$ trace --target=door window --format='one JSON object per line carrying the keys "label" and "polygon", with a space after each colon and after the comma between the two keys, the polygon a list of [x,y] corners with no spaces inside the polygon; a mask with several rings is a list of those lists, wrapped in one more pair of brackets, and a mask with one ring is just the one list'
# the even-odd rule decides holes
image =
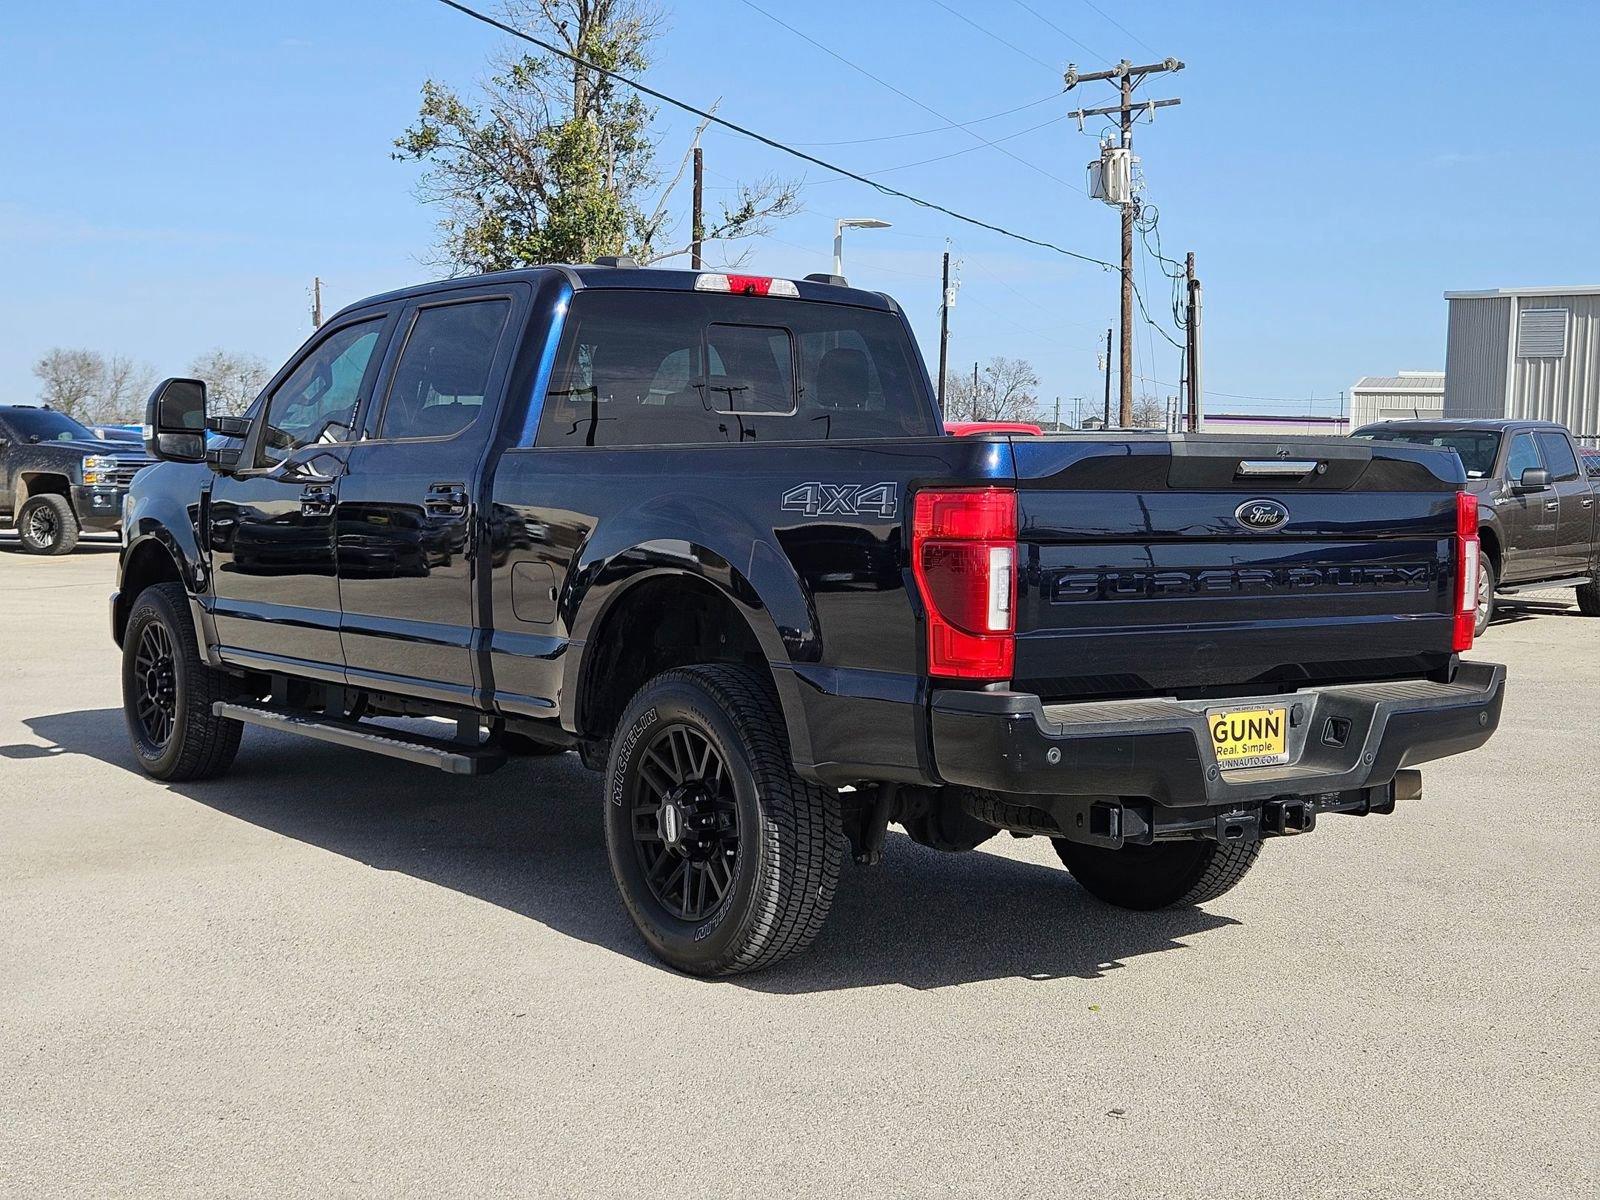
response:
{"label": "door window", "polygon": [[495,299],[431,307],[417,313],[397,364],[378,436],[385,439],[451,437],[474,425],[483,409],[500,339],[510,312],[510,300]]}
{"label": "door window", "polygon": [[1506,477],[1513,482],[1519,481],[1525,470],[1543,467],[1531,434],[1519,433],[1512,439],[1507,462]]}
{"label": "door window", "polygon": [[1537,433],[1536,438],[1554,482],[1563,482],[1579,478],[1580,472],[1577,460],[1565,436],[1554,431]]}
{"label": "door window", "polygon": [[258,452],[258,466],[280,461],[296,448],[317,441],[343,441],[350,435],[362,384],[383,328],[383,317],[351,324],[332,333],[312,350],[285,382],[275,390],[267,406]]}

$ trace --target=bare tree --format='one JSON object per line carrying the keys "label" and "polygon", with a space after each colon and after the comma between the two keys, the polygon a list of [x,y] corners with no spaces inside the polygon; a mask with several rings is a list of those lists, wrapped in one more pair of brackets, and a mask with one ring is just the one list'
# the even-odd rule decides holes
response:
{"label": "bare tree", "polygon": [[1026,360],[995,355],[981,370],[975,386],[970,375],[950,375],[946,381],[946,419],[972,421],[1037,421],[1040,415],[1036,390],[1040,382],[1034,370]]}
{"label": "bare tree", "polygon": [[272,372],[268,363],[255,355],[215,348],[198,356],[190,365],[190,374],[207,382],[208,410],[219,415],[241,415],[255,399],[270,379]]}
{"label": "bare tree", "polygon": [[1170,422],[1168,402],[1148,394],[1140,394],[1135,398],[1132,410],[1132,425],[1137,428],[1166,428]]}
{"label": "bare tree", "polygon": [[79,348],[53,348],[36,361],[32,371],[41,382],[39,400],[52,408],[85,423],[116,423],[133,421],[140,416],[145,395],[150,389],[154,374],[151,369],[124,356],[114,355],[109,358],[97,351]]}
{"label": "bare tree", "polygon": [[[424,83],[418,120],[396,140],[394,157],[426,165],[418,196],[442,208],[440,255],[444,263],[463,271],[493,270],[545,262],[588,261],[600,255],[630,253],[646,262],[686,253],[690,238],[669,215],[668,202],[684,175],[687,155],[663,190],[649,125],[655,114],[634,91],[587,66],[544,53],[525,53],[519,43],[491,60],[492,75],[470,96],[431,79]],[[574,56],[606,69],[637,75],[649,68],[649,47],[659,32],[660,14],[644,0],[507,0],[502,9],[508,23],[557,43]],[[735,239],[765,232],[769,222],[798,209],[798,185],[767,178],[739,187],[705,231],[707,239]]]}

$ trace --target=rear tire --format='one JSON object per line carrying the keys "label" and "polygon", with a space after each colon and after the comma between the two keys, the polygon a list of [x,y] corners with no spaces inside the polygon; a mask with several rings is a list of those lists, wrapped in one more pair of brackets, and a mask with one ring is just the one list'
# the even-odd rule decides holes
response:
{"label": "rear tire", "polygon": [[123,639],[123,689],[125,717],[132,747],[142,770],[156,778],[169,781],[197,780],[219,775],[231,765],[240,745],[243,724],[213,715],[212,703],[226,698],[227,676],[206,666],[199,654],[186,591],[180,583],[162,583],[147,588],[134,602]]}
{"label": "rear tire", "polygon": [[1151,845],[1126,845],[1119,849],[1092,846],[1063,839],[1053,839],[1059,857],[1080,885],[1104,902],[1123,908],[1143,911],[1194,906],[1216,898],[1234,887],[1256,862],[1262,844],[1259,840],[1225,843],[1206,841],[1158,842]]}
{"label": "rear tire", "polygon": [[74,550],[79,538],[80,526],[70,501],[60,494],[47,493],[32,497],[23,504],[17,515],[16,524],[20,543],[25,552],[42,555],[64,555]]}
{"label": "rear tire", "polygon": [[1600,583],[1592,582],[1576,589],[1576,598],[1580,610],[1584,615],[1593,616],[1600,616]]}
{"label": "rear tire", "polygon": [[631,702],[618,727],[607,770],[604,825],[610,866],[628,913],[655,955],[678,970],[703,976],[731,975],[769,967],[806,948],[822,928],[837,886],[845,843],[837,794],[801,779],[792,766],[785,724],[769,683],[751,669],[722,664],[666,671],[646,684]]}
{"label": "rear tire", "polygon": [[1486,557],[1481,557],[1479,567],[1479,590],[1475,620],[1475,637],[1483,635],[1493,619],[1496,605],[1495,590],[1498,580],[1493,561]]}

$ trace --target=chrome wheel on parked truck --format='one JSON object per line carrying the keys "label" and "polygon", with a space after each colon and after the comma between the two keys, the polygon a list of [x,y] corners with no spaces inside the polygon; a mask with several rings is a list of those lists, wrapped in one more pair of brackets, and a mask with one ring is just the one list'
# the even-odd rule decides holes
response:
{"label": "chrome wheel on parked truck", "polygon": [[66,497],[51,492],[32,497],[23,504],[17,516],[17,527],[19,543],[26,552],[43,555],[63,555],[71,552],[79,540],[79,524],[70,502]]}
{"label": "chrome wheel on parked truck", "polygon": [[783,720],[769,683],[749,668],[719,665],[667,671],[643,686],[618,725],[608,768],[604,825],[611,868],[627,910],[654,953],[669,964],[696,975],[728,975],[769,966],[809,946],[827,917],[839,876],[844,844],[837,794],[801,779],[792,767]]}

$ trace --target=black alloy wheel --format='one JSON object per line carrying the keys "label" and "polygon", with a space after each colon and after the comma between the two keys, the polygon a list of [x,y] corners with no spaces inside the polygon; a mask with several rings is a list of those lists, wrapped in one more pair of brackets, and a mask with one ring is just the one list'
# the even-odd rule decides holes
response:
{"label": "black alloy wheel", "polygon": [[634,845],[642,876],[653,897],[673,918],[696,923],[717,909],[729,894],[738,873],[739,839],[738,805],[724,759],[703,732],[687,724],[672,724],[658,730],[641,751],[640,770],[632,777],[626,802],[632,814]]}
{"label": "black alloy wheel", "polygon": [[177,711],[177,689],[176,668],[171,637],[165,626],[157,621],[145,625],[141,631],[134,659],[135,715],[144,734],[154,748],[165,748],[175,728]]}

